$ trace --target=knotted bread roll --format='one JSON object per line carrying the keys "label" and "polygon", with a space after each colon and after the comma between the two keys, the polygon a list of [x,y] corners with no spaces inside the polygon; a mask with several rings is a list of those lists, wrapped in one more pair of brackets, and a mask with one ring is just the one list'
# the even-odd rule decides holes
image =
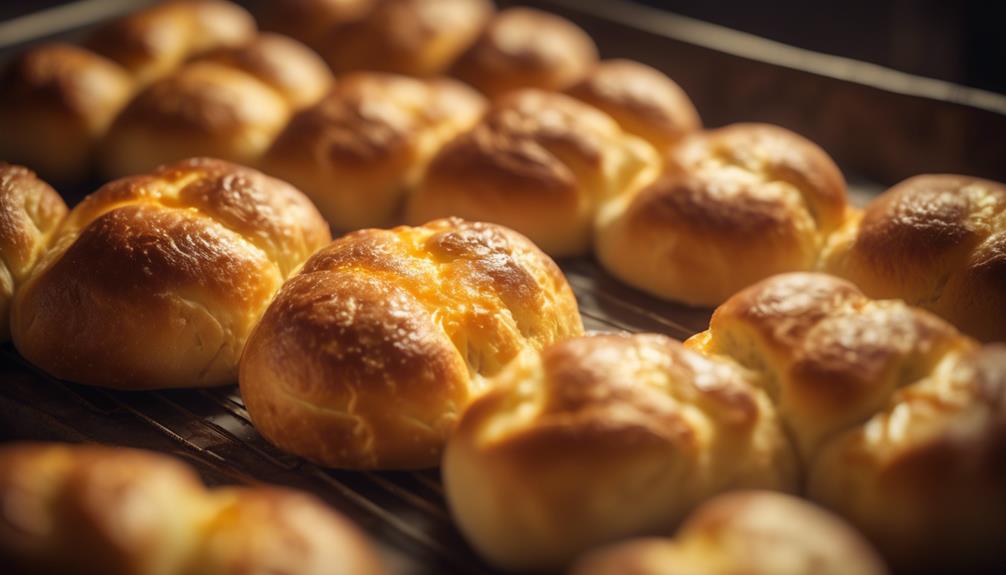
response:
{"label": "knotted bread roll", "polygon": [[516,7],[504,10],[491,20],[475,44],[462,55],[452,70],[453,75],[475,87],[490,97],[499,96],[507,92],[523,88],[562,91],[583,79],[598,60],[597,48],[590,36],[575,24],[559,16],[529,8]]}
{"label": "knotted bread roll", "polygon": [[408,200],[406,222],[418,223],[434,217],[454,216],[500,223],[523,233],[552,256],[582,255],[589,250],[596,212],[602,202],[648,183],[659,172],[661,160],[655,150],[644,141],[622,131],[611,117],[566,95],[527,89],[499,98],[479,124],[446,145],[433,159],[417,191]]}
{"label": "knotted bread roll", "polygon": [[250,41],[256,32],[256,25],[250,14],[238,5],[221,0],[177,0],[158,4],[110,22],[92,32],[86,44],[90,49],[124,66],[139,85],[146,85],[169,74],[193,57],[218,48],[238,46]]}
{"label": "knotted bread roll", "polygon": [[486,386],[484,382],[517,356],[582,332],[575,297],[557,266],[525,238],[500,226],[447,219],[412,228],[368,229],[346,235],[314,255],[277,295],[250,338],[241,361],[240,390],[254,425],[265,438],[282,448],[328,466],[348,468],[416,468],[437,466],[444,441],[467,403]]}
{"label": "knotted bread roll", "polygon": [[760,124],[738,124],[689,136],[673,148],[664,173],[655,183],[635,194],[619,196],[605,206],[599,217],[595,249],[601,264],[618,279],[659,297],[702,306],[717,305],[737,291],[775,273],[813,269],[829,235],[841,225],[849,213],[843,176],[828,155],[814,144],[783,128]]}
{"label": "knotted bread roll", "polygon": [[656,335],[597,335],[560,342],[510,365],[491,382],[490,390],[467,408],[447,447],[442,468],[449,508],[468,541],[493,564],[509,570],[555,570],[592,547],[621,537],[670,531],[694,507],[715,494],[734,488],[761,488],[791,491],[797,489],[797,462],[766,394],[752,385],[752,374],[728,360],[706,358],[665,337]]}
{"label": "knotted bread roll", "polygon": [[29,166],[53,182],[78,182],[89,176],[93,165],[95,147],[114,118],[126,104],[133,91],[133,83],[124,69],[101,56],[69,44],[53,43],[32,48],[14,58],[2,77],[0,95],[0,158]]}
{"label": "knotted bread roll", "polygon": [[295,116],[270,149],[263,161],[264,170],[296,185],[311,197],[335,229],[352,230],[375,226],[389,226],[399,222],[404,198],[413,190],[431,158],[452,137],[473,125],[483,113],[486,105],[482,97],[460,82],[444,79],[422,80],[387,74],[361,73],[344,77],[324,100]]}
{"label": "knotted bread roll", "polygon": [[138,389],[215,385],[232,382],[237,374],[237,362],[247,336],[284,278],[311,254],[330,240],[328,227],[311,203],[295,188],[250,169],[216,160],[194,159],[157,169],[150,174],[110,182],[75,207],[52,241],[52,246],[17,292],[12,309],[11,331],[16,347],[25,358],[51,375],[80,383],[117,388]]}
{"label": "knotted bread roll", "polygon": [[672,539],[640,539],[614,545],[594,552],[577,562],[571,575],[674,575],[688,573],[707,575],[884,575],[887,571],[883,563],[866,540],[839,518],[798,498],[771,492],[748,491],[725,494],[708,501],[691,514]]}
{"label": "knotted bread roll", "polygon": [[715,311],[709,330],[692,338],[687,344],[707,354],[730,357],[763,375],[759,380],[778,406],[779,414],[797,444],[809,478],[809,495],[847,518],[867,535],[897,568],[906,572],[953,569],[969,572],[1006,567],[998,544],[1006,538],[1006,390],[1006,353],[1001,348],[980,346],[935,316],[895,300],[870,300],[849,282],[824,274],[785,274],[762,281],[736,294]]}
{"label": "knotted bread roll", "polygon": [[852,220],[835,236],[823,259],[823,269],[852,281],[871,297],[900,298],[936,313],[970,335],[985,341],[1006,341],[1006,184],[957,175],[922,175],[904,181],[872,201],[861,216]]}
{"label": "knotted bread roll", "polygon": [[0,162],[0,343],[10,339],[10,308],[14,292],[27,277],[42,254],[68,210],[62,198],[47,184],[26,168]]}
{"label": "knotted bread roll", "polygon": [[462,52],[472,44],[495,10],[490,0],[381,0],[360,18],[344,20],[329,31],[318,49],[336,74],[357,71],[379,71],[421,77],[429,77],[443,74]]}
{"label": "knotted bread roll", "polygon": [[373,575],[385,572],[365,536],[350,523],[312,496],[284,489],[268,487],[206,489],[192,468],[170,457],[133,449],[55,444],[16,443],[0,447],[0,497],[5,503],[0,510],[0,555],[6,568],[20,574],[74,573],[84,575],[238,575],[248,573],[295,573],[299,575],[330,575],[334,573]]}
{"label": "knotted bread roll", "polygon": [[702,125],[697,111],[685,92],[672,80],[658,70],[644,64],[629,60],[607,60],[601,62],[580,82],[569,89],[567,93],[605,112],[618,122],[623,130],[643,138],[659,151],[666,151],[685,136],[701,129]]}
{"label": "knotted bread roll", "polygon": [[134,98],[112,124],[103,143],[100,156],[103,174],[112,178],[141,173],[162,164],[193,156],[211,156],[248,165],[255,165],[297,109],[313,104],[327,92],[332,82],[331,74],[317,55],[300,43],[282,36],[263,34],[238,48],[217,51],[154,82]]}

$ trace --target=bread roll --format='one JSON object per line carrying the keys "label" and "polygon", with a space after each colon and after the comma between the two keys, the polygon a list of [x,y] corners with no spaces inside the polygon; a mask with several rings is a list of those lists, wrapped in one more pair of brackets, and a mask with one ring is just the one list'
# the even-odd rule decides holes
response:
{"label": "bread roll", "polygon": [[624,195],[607,204],[600,214],[595,250],[602,265],[617,278],[658,297],[703,306],[717,305],[738,290],[775,273],[813,269],[828,236],[840,226],[848,213],[845,184],[841,173],[826,153],[814,144],[783,128],[759,124],[738,124],[689,136],[672,150],[665,173],[654,184],[634,195]]}
{"label": "bread roll", "polygon": [[443,74],[461,53],[472,44],[495,10],[490,0],[381,0],[362,18],[347,20],[331,29],[319,49],[333,70],[337,73],[357,71],[377,71],[424,77]]}
{"label": "bread roll", "polygon": [[84,575],[237,575],[242,573],[375,574],[384,572],[365,538],[349,523],[311,496],[278,488],[227,488],[208,491],[191,468],[167,456],[123,448],[53,444],[16,443],[0,447],[0,497],[6,503],[0,510],[0,556],[13,572],[27,574],[72,573]]}
{"label": "bread roll", "polygon": [[474,45],[463,54],[452,70],[452,74],[477,88],[490,97],[495,97],[520,88],[536,88],[544,90],[564,90],[584,78],[598,59],[597,48],[591,38],[575,24],[559,16],[529,8],[516,7],[503,10],[490,22]]}
{"label": "bread roll", "polygon": [[217,48],[237,46],[251,40],[255,33],[255,23],[251,15],[238,5],[222,0],[177,0],[158,4],[113,21],[95,30],[87,42],[88,47],[125,67],[139,85],[146,85],[172,72],[190,58]]}
{"label": "bread roll", "polygon": [[212,156],[244,164],[255,164],[290,117],[290,107],[278,92],[246,72],[214,62],[196,62],[153,84],[135,98],[111,126],[101,149],[101,170],[109,179],[145,172],[163,163],[177,161],[192,155]]}
{"label": "bread roll", "polygon": [[852,220],[835,236],[823,259],[823,268],[829,272],[851,280],[871,297],[906,299],[909,303],[931,310],[967,333],[985,341],[1006,341],[1006,184],[969,177],[950,175],[922,175],[902,182],[871,202],[861,217]]}
{"label": "bread roll", "polygon": [[514,362],[490,383],[490,390],[467,409],[449,443],[442,464],[448,507],[467,539],[490,563],[508,570],[556,570],[590,547],[623,537],[669,531],[703,500],[733,488],[764,488],[791,491],[797,488],[796,461],[767,396],[751,384],[752,375],[728,360],[708,359],[683,348],[679,343],[659,335],[608,335],[579,338],[558,343],[527,359]]}
{"label": "bread roll", "polygon": [[262,28],[296,38],[315,49],[321,50],[330,31],[338,25],[358,19],[364,16],[377,4],[377,0],[273,0],[263,3],[258,19]]}
{"label": "bread roll", "polygon": [[276,34],[264,33],[258,35],[249,42],[238,47],[220,49],[203,56],[199,60],[218,62],[249,73],[270,86],[282,96],[294,110],[314,105],[331,89],[334,79],[323,60],[306,46],[291,38]]}
{"label": "bread roll", "polygon": [[659,71],[649,66],[630,60],[607,60],[600,63],[579,83],[568,89],[569,94],[611,115],[625,131],[643,138],[660,151],[667,150],[686,135],[698,131],[702,126],[698,113],[688,96],[675,82]]}
{"label": "bread roll", "polygon": [[475,128],[451,141],[432,161],[416,193],[410,197],[405,219],[413,224],[434,217],[453,216],[497,222],[524,233],[551,256],[582,255],[590,248],[595,212],[602,201],[629,192],[651,180],[659,172],[660,158],[653,148],[641,140],[622,131],[611,117],[568,96],[531,89],[515,92],[498,100]]}
{"label": "bread roll", "polygon": [[241,361],[240,390],[254,425],[267,440],[286,450],[328,466],[347,468],[416,468],[437,466],[445,439],[468,402],[485,387],[485,381],[515,357],[583,331],[573,294],[557,266],[523,236],[498,226],[448,219],[413,228],[369,229],[343,236],[308,260],[301,271],[284,285],[250,338]]}
{"label": "bread roll", "polygon": [[10,339],[10,307],[15,290],[24,281],[43,252],[67,212],[67,207],[60,196],[47,184],[26,168],[0,162],[0,343]]}
{"label": "bread roll", "polygon": [[194,159],[157,169],[153,173],[110,182],[78,204],[63,224],[50,249],[15,295],[11,324],[14,343],[23,357],[53,376],[84,384],[127,389],[172,388],[232,383],[237,375],[237,362],[247,336],[286,275],[330,239],[327,225],[308,200],[293,187],[249,169],[216,160]]}
{"label": "bread roll", "polygon": [[672,539],[640,539],[611,546],[594,552],[577,562],[571,575],[672,575],[692,573],[706,575],[882,575],[887,573],[886,567],[866,540],[839,518],[798,498],[771,492],[747,491],[722,495],[702,505],[686,521]]}
{"label": "bread roll", "polygon": [[317,105],[298,114],[276,140],[263,162],[265,171],[294,183],[308,194],[336,229],[353,230],[371,226],[389,226],[401,220],[401,209],[405,196],[412,191],[430,159],[445,142],[477,121],[485,107],[484,99],[470,88],[451,80],[419,80],[393,75],[362,73],[344,77],[332,93]]}
{"label": "bread roll", "polygon": [[78,182],[90,175],[96,145],[115,116],[127,103],[133,88],[129,75],[116,64],[91,52],[64,43],[52,43],[32,48],[16,57],[6,69],[0,83],[4,87],[0,94],[0,158],[24,164],[37,171],[45,178],[58,182]]}
{"label": "bread roll", "polygon": [[943,356],[928,375],[896,391],[876,414],[829,443],[809,468],[809,496],[848,518],[873,540],[887,555],[900,573],[1004,573],[1006,564],[1001,548],[1006,534],[1006,346],[995,345],[977,349],[973,347]]}
{"label": "bread roll", "polygon": [[113,123],[103,143],[101,153],[102,171],[109,177],[121,177],[150,170],[159,165],[197,155],[215,157],[247,165],[256,164],[297,109],[314,103],[327,92],[332,82],[331,74],[314,53],[300,43],[280,36],[264,35],[241,47],[216,52],[201,60],[187,65],[150,85],[133,100]]}
{"label": "bread roll", "polygon": [[850,282],[822,274],[786,274],[765,280],[738,293],[715,311],[709,330],[689,340],[688,345],[707,354],[729,356],[761,374],[759,380],[774,400],[809,473],[809,495],[844,516],[866,533],[899,571],[912,572],[957,570],[1002,572],[1006,565],[998,545],[1006,535],[1006,421],[1003,416],[1006,399],[1006,352],[994,347],[983,348],[935,316],[895,300],[869,300]]}

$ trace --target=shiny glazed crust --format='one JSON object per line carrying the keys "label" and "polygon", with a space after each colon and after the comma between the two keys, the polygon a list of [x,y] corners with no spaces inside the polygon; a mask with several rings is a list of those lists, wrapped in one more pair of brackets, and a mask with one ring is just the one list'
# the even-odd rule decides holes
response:
{"label": "shiny glazed crust", "polygon": [[237,362],[246,337],[286,275],[330,239],[328,227],[308,200],[293,187],[250,169],[216,160],[195,159],[158,169],[150,175],[130,177],[108,183],[75,207],[55,237],[49,250],[15,296],[11,326],[14,343],[24,357],[52,375],[85,384],[132,389],[215,385],[234,381]]}
{"label": "shiny glazed crust", "polygon": [[426,468],[438,464],[444,440],[466,405],[483,387],[483,381],[517,356],[583,331],[573,295],[557,266],[522,236],[498,226],[451,219],[435,221],[420,227],[364,230],[344,236],[316,254],[280,291],[250,339],[241,362],[241,392],[256,428],[270,441],[287,450],[330,466],[350,468]]}

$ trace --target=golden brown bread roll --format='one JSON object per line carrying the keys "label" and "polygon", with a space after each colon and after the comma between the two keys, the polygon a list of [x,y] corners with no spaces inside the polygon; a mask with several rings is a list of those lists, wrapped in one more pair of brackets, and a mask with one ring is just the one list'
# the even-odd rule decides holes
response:
{"label": "golden brown bread roll", "polygon": [[870,300],[850,282],[824,274],[799,273],[776,276],[741,291],[715,311],[709,330],[689,340],[688,345],[709,354],[729,356],[762,375],[759,380],[778,406],[779,414],[799,448],[809,476],[809,494],[863,530],[899,571],[958,569],[965,571],[1006,568],[998,543],[1006,536],[1006,421],[1003,408],[1006,403],[1006,351],[978,344],[935,316],[895,300]]}
{"label": "golden brown bread roll", "polygon": [[150,85],[133,99],[108,130],[100,154],[102,173],[111,178],[141,173],[162,164],[193,156],[211,156],[247,165],[256,165],[296,109],[315,103],[327,92],[332,82],[331,73],[311,50],[294,40],[274,35],[263,35],[240,47],[219,51],[187,65]]}
{"label": "golden brown bread roll", "polygon": [[520,88],[536,88],[544,90],[563,90],[577,83],[587,74],[598,59],[597,48],[591,38],[575,24],[559,16],[529,8],[516,7],[504,10],[492,19],[473,46],[462,55],[452,70],[452,74],[477,88],[490,97],[495,97]]}
{"label": "golden brown bread roll", "polygon": [[323,43],[332,29],[338,25],[361,18],[373,8],[378,0],[271,0],[264,3],[258,19],[262,28],[296,38],[311,47],[319,50],[323,49]]}
{"label": "golden brown bread roll", "polygon": [[569,89],[569,94],[600,109],[614,118],[623,130],[643,138],[660,151],[667,150],[686,135],[700,130],[702,126],[698,113],[688,96],[675,82],[659,71],[642,63],[629,60],[607,60],[601,62],[580,82]]}
{"label": "golden brown bread roll", "polygon": [[253,423],[264,437],[281,448],[329,466],[348,468],[413,468],[437,466],[444,441],[468,401],[484,388],[484,381],[517,356],[582,332],[575,299],[558,267],[523,236],[498,226],[447,219],[412,228],[368,229],[346,235],[314,255],[277,295],[250,338],[241,361],[240,389]]}
{"label": "golden brown bread roll", "polygon": [[51,238],[68,211],[67,206],[57,192],[26,168],[0,162],[0,343],[10,339],[10,308],[14,292],[26,278],[46,248]]}
{"label": "golden brown bread roll", "polygon": [[0,94],[0,158],[27,165],[49,180],[60,182],[73,182],[82,180],[90,174],[95,146],[115,116],[126,104],[133,90],[133,84],[124,69],[100,56],[69,44],[53,43],[35,47],[16,57],[4,72]]}
{"label": "golden brown bread roll", "polygon": [[644,185],[659,172],[660,158],[654,149],[645,142],[622,131],[611,117],[566,95],[529,89],[512,93],[495,101],[489,112],[476,127],[447,144],[432,161],[418,189],[409,199],[406,211],[406,222],[417,223],[436,217],[452,216],[496,222],[525,234],[551,256],[579,255],[587,252],[591,242],[594,217],[601,202]]}
{"label": "golden brown bread roll", "polygon": [[928,376],[895,392],[880,412],[826,445],[809,470],[809,496],[848,518],[874,540],[902,573],[1004,573],[1006,565],[1001,546],[1006,537],[1006,346],[994,345],[944,356]]}
{"label": "golden brown bread roll", "polygon": [[382,0],[361,18],[343,20],[328,32],[319,49],[336,74],[355,71],[377,71],[424,77],[443,74],[461,53],[472,44],[495,10],[490,0]]}
{"label": "golden brown bread roll", "polygon": [[443,79],[423,80],[388,74],[362,73],[344,77],[324,100],[294,117],[264,158],[263,165],[266,171],[293,183],[308,194],[336,229],[353,230],[371,226],[389,226],[401,220],[401,208],[405,197],[416,185],[428,162],[446,141],[475,123],[486,108],[484,98],[457,81]]}
{"label": "golden brown bread roll", "polygon": [[823,259],[822,269],[853,281],[870,297],[906,299],[909,303],[931,310],[967,333],[985,341],[1006,341],[1006,184],[957,175],[922,175],[904,181],[872,201],[860,217],[852,220],[835,236]]}
{"label": "golden brown bread roll", "polygon": [[248,573],[296,573],[300,575],[384,573],[367,539],[354,526],[313,497],[293,491],[267,487],[206,489],[190,467],[167,456],[124,448],[35,443],[17,443],[0,447],[0,497],[5,503],[0,510],[0,555],[6,567],[23,574],[75,573],[83,575],[238,575]]}
{"label": "golden brown bread roll", "polygon": [[593,546],[627,536],[664,532],[674,527],[695,506],[713,495],[734,488],[761,488],[791,491],[797,488],[796,460],[767,396],[751,384],[752,375],[730,361],[706,358],[661,335],[600,335],[567,340],[511,364],[490,383],[490,390],[469,406],[448,443],[442,467],[448,501],[452,514],[470,543],[493,564],[511,570],[555,570]]}
{"label": "golden brown bread roll", "polygon": [[814,144],[783,128],[760,124],[738,124],[690,136],[672,149],[665,172],[655,183],[636,194],[618,197],[605,206],[599,217],[595,249],[601,263],[609,272],[631,285],[659,297],[701,306],[717,305],[738,290],[775,273],[813,269],[829,234],[840,226],[848,213],[844,178],[829,156]]}
{"label": "golden brown bread roll", "polygon": [[15,295],[11,324],[13,342],[25,358],[53,376],[80,383],[116,388],[139,389],[216,385],[232,382],[237,374],[237,362],[247,336],[284,278],[312,253],[330,240],[328,227],[308,199],[291,186],[250,169],[216,160],[194,159],[157,169],[153,173],[110,182],[78,204],[63,224],[50,249]]}
{"label": "golden brown bread roll", "polygon": [[884,575],[887,571],[884,564],[866,540],[839,518],[798,498],[773,492],[747,491],[721,495],[707,502],[694,511],[672,539],[640,539],[618,544],[593,552],[576,563],[570,575],[678,575],[691,573],[705,575]]}
{"label": "golden brown bread roll", "polygon": [[254,19],[241,6],[222,0],[176,0],[161,3],[125,16],[95,30],[87,42],[88,47],[125,67],[139,85],[146,85],[172,72],[190,58],[214,49],[244,44],[254,36],[256,29]]}
{"label": "golden brown bread roll", "polygon": [[334,79],[323,60],[303,44],[291,38],[277,34],[263,33],[241,46],[221,49],[200,57],[200,61],[215,61],[245,71],[269,85],[282,95],[293,109],[299,109],[315,104],[331,89]]}

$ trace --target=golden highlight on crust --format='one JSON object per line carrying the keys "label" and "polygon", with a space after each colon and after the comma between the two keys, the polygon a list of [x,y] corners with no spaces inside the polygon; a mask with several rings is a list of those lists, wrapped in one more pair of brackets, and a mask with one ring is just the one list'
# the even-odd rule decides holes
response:
{"label": "golden highlight on crust", "polygon": [[814,269],[827,239],[850,215],[843,176],[830,158],[818,146],[783,128],[761,124],[738,124],[688,136],[672,149],[664,173],[656,182],[635,194],[621,195],[603,207],[597,222],[595,249],[602,266],[621,280],[654,295],[692,305],[715,306],[743,287],[777,273]]}
{"label": "golden highlight on crust", "polygon": [[513,570],[559,569],[590,547],[628,536],[671,530],[695,505],[719,492],[741,487],[796,490],[798,476],[794,454],[777,421],[768,397],[752,385],[750,373],[730,361],[703,357],[660,335],[595,335],[563,341],[513,362],[494,379],[489,390],[465,411],[444,455],[443,470],[447,498],[453,516],[472,545],[496,566]]}
{"label": "golden highlight on crust", "polygon": [[852,220],[834,236],[822,259],[821,269],[853,281],[872,297],[901,299],[934,312],[981,341],[1006,341],[1006,238],[1006,184],[964,176],[950,175],[921,175],[903,181],[869,203],[861,217]]}
{"label": "golden highlight on crust", "polygon": [[164,575],[196,573],[227,575],[246,571],[311,575],[338,573],[376,575],[384,572],[369,541],[353,525],[310,495],[273,487],[206,489],[192,468],[172,458],[139,450],[98,446],[37,443],[16,443],[0,447],[0,498],[7,503],[0,510],[0,552],[12,572],[31,574],[50,573]]}
{"label": "golden highlight on crust", "polygon": [[84,200],[71,213],[52,240],[52,246],[16,294],[12,314],[11,329],[15,345],[25,358],[54,376],[85,384],[132,389],[218,385],[235,380],[238,358],[247,335],[286,275],[330,238],[327,225],[308,200],[293,187],[255,171],[218,160],[194,159],[157,169],[153,174],[112,181]]}
{"label": "golden highlight on crust", "polygon": [[649,144],[622,131],[611,117],[566,95],[529,89],[518,91],[497,100],[476,127],[454,139],[435,156],[415,193],[409,199],[404,218],[412,224],[436,217],[453,216],[497,222],[525,234],[551,256],[583,255],[589,249],[597,207],[605,200],[629,192],[651,180],[659,170],[660,158]]}
{"label": "golden highlight on crust", "polygon": [[971,572],[993,572],[1003,567],[1003,559],[994,551],[1006,533],[1006,521],[1000,511],[1006,503],[1006,469],[1002,465],[1006,436],[1003,407],[1006,387],[1006,352],[997,345],[983,347],[935,316],[896,300],[871,300],[846,280],[822,274],[801,273],[776,276],[740,291],[715,311],[708,331],[691,338],[686,345],[708,355],[730,357],[760,375],[756,381],[768,391],[799,451],[808,475],[808,496],[845,517],[872,540],[898,571],[961,569]]}
{"label": "golden highlight on crust", "polygon": [[314,255],[280,291],[249,340],[241,364],[241,392],[256,428],[270,441],[287,450],[330,466],[352,468],[417,468],[437,465],[443,442],[470,399],[482,391],[484,381],[517,356],[582,332],[575,299],[557,266],[522,236],[498,226],[447,219],[412,228],[368,229],[346,235]]}

